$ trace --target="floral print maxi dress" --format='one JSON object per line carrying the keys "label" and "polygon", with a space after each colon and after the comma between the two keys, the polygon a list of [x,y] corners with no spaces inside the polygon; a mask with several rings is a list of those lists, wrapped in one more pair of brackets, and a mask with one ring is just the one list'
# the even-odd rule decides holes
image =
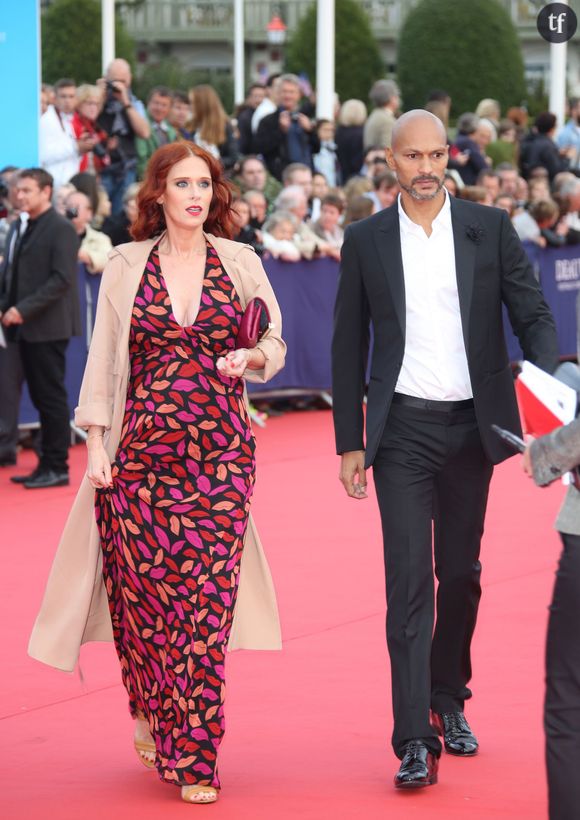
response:
{"label": "floral print maxi dress", "polygon": [[134,304],[129,341],[131,368],[123,427],[113,470],[113,487],[96,493],[96,512],[103,550],[103,569],[115,639],[132,715],[147,717],[156,745],[156,765],[161,779],[178,784],[219,785],[216,763],[217,751],[224,729],[224,657],[232,622],[242,550],[254,480],[254,442],[243,396],[243,380],[220,376],[216,368],[216,359],[233,348],[242,313],[240,300],[215,251],[208,245],[200,309],[194,324],[182,328],[175,319],[155,248],[151,251]]}

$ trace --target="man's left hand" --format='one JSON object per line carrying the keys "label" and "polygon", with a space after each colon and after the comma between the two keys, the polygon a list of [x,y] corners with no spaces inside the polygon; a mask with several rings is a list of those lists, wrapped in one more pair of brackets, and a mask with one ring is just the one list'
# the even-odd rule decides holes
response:
{"label": "man's left hand", "polygon": [[8,309],[2,316],[2,324],[6,327],[13,325],[19,325],[23,323],[23,318],[17,308],[13,306]]}

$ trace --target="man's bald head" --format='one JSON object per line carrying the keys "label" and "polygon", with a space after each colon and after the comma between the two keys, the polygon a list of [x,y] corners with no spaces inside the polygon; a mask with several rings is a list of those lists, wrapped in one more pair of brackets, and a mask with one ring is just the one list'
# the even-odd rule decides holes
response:
{"label": "man's bald head", "polygon": [[115,58],[109,65],[107,69],[106,76],[107,80],[114,82],[122,82],[129,88],[131,85],[132,79],[131,68],[128,62],[121,58]]}
{"label": "man's bald head", "polygon": [[403,145],[412,145],[416,134],[422,131],[432,132],[436,132],[439,136],[443,145],[447,145],[447,135],[443,124],[440,119],[430,112],[423,109],[415,109],[407,112],[400,117],[395,123],[392,134],[392,151],[400,150]]}
{"label": "man's bald head", "polygon": [[395,171],[403,195],[407,195],[417,202],[432,201],[438,197],[442,188],[448,157],[447,135],[441,120],[426,110],[417,109],[408,112],[401,116],[395,125],[392,137],[392,147],[387,150],[387,160],[391,169]]}

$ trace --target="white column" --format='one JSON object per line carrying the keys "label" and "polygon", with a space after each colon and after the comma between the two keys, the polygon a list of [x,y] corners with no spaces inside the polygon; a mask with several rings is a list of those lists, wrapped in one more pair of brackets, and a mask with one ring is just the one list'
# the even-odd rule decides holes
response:
{"label": "white column", "polygon": [[245,80],[244,76],[245,68],[244,41],[244,5],[243,0],[234,0],[234,101],[236,105],[243,102],[245,98]]}
{"label": "white column", "polygon": [[[567,42],[562,43],[554,43],[550,44],[550,81],[549,110],[556,115],[558,127],[564,126],[565,120],[566,90],[566,78]],[[568,6],[568,0],[559,0]]]}
{"label": "white column", "polygon": [[115,0],[101,0],[102,20],[102,69],[104,77],[108,66],[115,57]]}
{"label": "white column", "polygon": [[335,0],[317,0],[317,28],[316,91],[317,98],[316,109],[316,115],[318,119],[333,119],[334,111],[334,101],[335,51]]}

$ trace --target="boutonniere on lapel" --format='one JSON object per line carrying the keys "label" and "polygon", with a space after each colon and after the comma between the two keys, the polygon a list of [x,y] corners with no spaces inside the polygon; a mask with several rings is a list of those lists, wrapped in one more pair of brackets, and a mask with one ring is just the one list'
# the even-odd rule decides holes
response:
{"label": "boutonniere on lapel", "polygon": [[466,226],[466,236],[477,245],[481,242],[485,235],[485,230],[481,225],[477,224],[470,224]]}

